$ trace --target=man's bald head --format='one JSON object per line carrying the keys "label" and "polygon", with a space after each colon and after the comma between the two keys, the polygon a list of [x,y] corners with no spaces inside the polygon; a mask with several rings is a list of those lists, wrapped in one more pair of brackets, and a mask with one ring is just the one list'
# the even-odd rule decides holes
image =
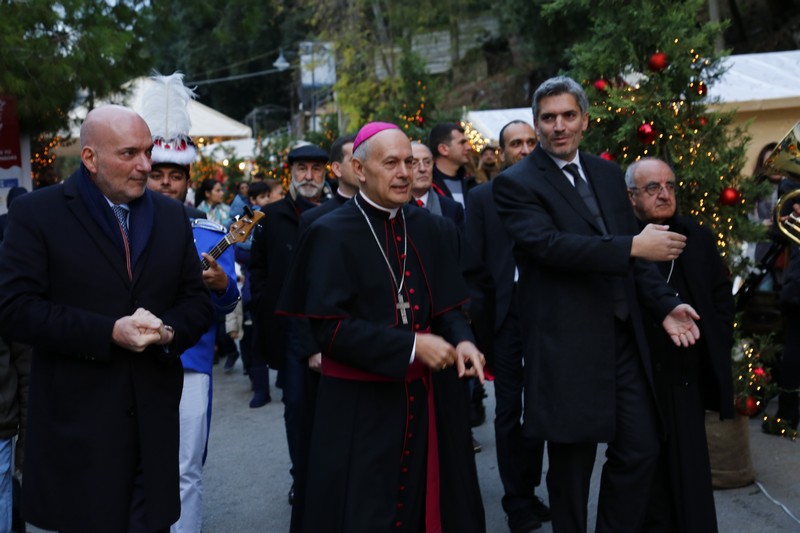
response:
{"label": "man's bald head", "polygon": [[107,105],[91,110],[87,115],[81,127],[80,134],[80,145],[81,149],[88,145],[102,143],[107,131],[120,121],[131,121],[136,122],[140,121],[146,128],[147,126],[143,119],[132,109],[118,105]]}
{"label": "man's bald head", "polygon": [[81,160],[88,171],[91,178],[105,196],[114,203],[127,203],[141,196],[144,192],[151,167],[150,157],[153,145],[150,131],[144,120],[132,110],[121,106],[111,105],[93,109],[87,116],[81,128]]}

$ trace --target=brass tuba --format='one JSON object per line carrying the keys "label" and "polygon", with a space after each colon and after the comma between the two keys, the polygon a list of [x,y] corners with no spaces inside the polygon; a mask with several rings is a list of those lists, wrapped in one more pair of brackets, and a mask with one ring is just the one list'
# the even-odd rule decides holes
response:
{"label": "brass tuba", "polygon": [[[797,142],[800,138],[800,122],[798,122],[778,144],[768,157],[764,164],[761,175],[780,174],[800,185],[800,146]],[[800,188],[784,194],[779,198],[773,213],[775,226],[785,237],[800,246],[800,217],[794,213],[792,206],[796,199],[800,194]]]}

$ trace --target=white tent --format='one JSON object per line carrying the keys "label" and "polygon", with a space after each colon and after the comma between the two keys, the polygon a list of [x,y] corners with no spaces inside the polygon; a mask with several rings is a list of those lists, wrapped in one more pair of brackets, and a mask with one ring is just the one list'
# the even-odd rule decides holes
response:
{"label": "white tent", "polygon": [[[252,129],[248,126],[237,121],[195,100],[191,100],[188,105],[188,110],[192,126],[189,133],[193,139],[201,144],[211,139],[217,139],[248,138],[252,137]],[[104,104],[118,104],[130,107],[140,113],[142,106],[142,98],[146,88],[151,81],[149,77],[142,77],[131,81],[123,86],[124,92],[108,97],[94,107]],[[80,125],[88,112],[86,106],[79,106],[70,112],[71,121],[74,125],[70,132],[72,142],[67,145],[63,145],[56,151],[60,155],[74,155],[78,153],[77,142],[79,135]]]}
{"label": "white tent", "polygon": [[206,145],[201,148],[201,152],[208,157],[214,157],[218,159],[225,156],[230,153],[234,157],[247,160],[254,159],[257,151],[256,138],[246,138],[244,139],[234,139],[212,144]]}
{"label": "white tent", "polygon": [[[748,159],[754,161],[761,148],[768,142],[780,140],[800,118],[800,50],[754,54],[732,55],[724,59],[728,70],[716,83],[709,87],[708,97],[713,107],[722,110],[736,109],[736,123],[742,125],[750,119],[749,132],[753,139],[748,148]],[[484,137],[496,145],[500,129],[511,120],[522,120],[532,123],[532,115],[530,107],[494,110],[468,111],[463,118]]]}

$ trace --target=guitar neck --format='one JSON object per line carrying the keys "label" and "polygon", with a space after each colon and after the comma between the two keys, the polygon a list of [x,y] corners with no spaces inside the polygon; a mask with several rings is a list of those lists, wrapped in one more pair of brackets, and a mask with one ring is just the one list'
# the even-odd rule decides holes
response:
{"label": "guitar neck", "polygon": [[[228,232],[212,249],[207,252],[215,261],[232,245],[238,242],[241,243],[245,242],[256,224],[264,217],[264,213],[260,211],[253,212],[250,208],[246,208],[243,216],[237,218],[231,225]],[[202,257],[201,262],[203,270],[207,270],[210,266],[206,259]]]}
{"label": "guitar neck", "polygon": [[[219,258],[231,245],[233,243],[229,239],[229,235],[226,235],[210,250],[207,253],[215,260]],[[202,258],[201,261],[202,269],[207,270],[210,266],[206,258]]]}

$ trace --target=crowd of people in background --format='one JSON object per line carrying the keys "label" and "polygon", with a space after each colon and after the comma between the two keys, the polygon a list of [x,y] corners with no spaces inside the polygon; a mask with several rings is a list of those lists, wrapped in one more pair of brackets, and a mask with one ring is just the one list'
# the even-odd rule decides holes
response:
{"label": "crowd of people in background", "polygon": [[[509,531],[526,533],[551,520],[554,531],[586,531],[589,488],[598,443],[608,443],[597,513],[597,531],[717,531],[704,424],[706,410],[734,417],[731,366],[734,307],[731,282],[710,232],[677,211],[678,181],[670,162],[645,157],[622,171],[616,164],[581,151],[581,138],[589,125],[587,96],[575,80],[556,76],[534,92],[531,121],[511,121],[500,130],[497,143],[475,152],[458,122],[436,123],[427,139],[412,140],[395,124],[373,121],[334,141],[329,152],[306,142],[290,148],[288,185],[256,174],[235,184],[230,200],[217,178],[190,184],[193,147],[187,129],[113,105],[92,110],[81,128],[81,165],[68,180],[30,195],[15,187],[8,196],[9,215],[0,216],[0,418],[0,531],[12,531],[12,477],[23,470],[23,519],[40,527],[61,531],[198,532],[202,529],[203,467],[211,424],[212,367],[219,362],[229,374],[239,359],[252,384],[251,409],[273,402],[271,370],[281,391],[291,468],[285,481],[293,532],[487,531],[474,455],[482,450],[470,429],[485,422],[485,377],[494,379],[497,465]],[[797,427],[800,378],[798,330],[786,327],[779,415]],[[763,289],[781,287],[786,321],[796,321],[800,306],[800,263],[795,245]],[[769,176],[776,192],[758,202],[756,217],[770,221],[775,201],[789,186],[781,176]],[[231,243],[224,239],[234,223],[250,223],[245,236]],[[177,74],[155,80],[187,99]],[[542,480],[545,448],[550,466]]]}

